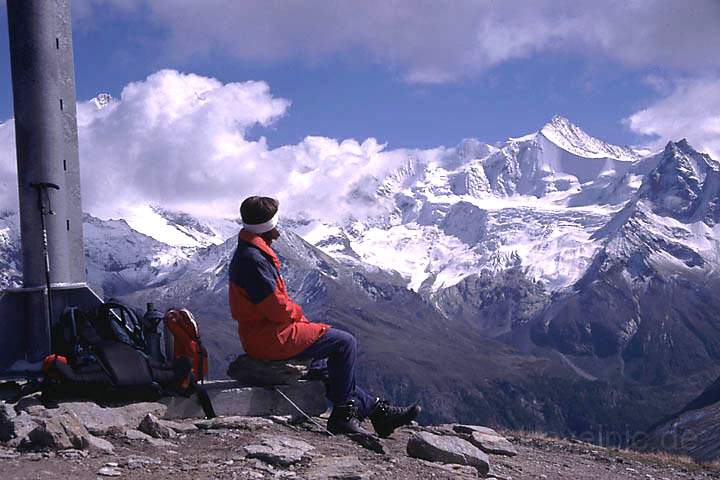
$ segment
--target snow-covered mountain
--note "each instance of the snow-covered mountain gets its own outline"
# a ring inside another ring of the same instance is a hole
[[[611,229],[640,230],[637,225],[657,225],[654,230],[667,229],[665,245],[677,253],[683,249],[675,246],[694,239],[690,250],[708,258],[711,266],[718,262],[712,251],[717,232],[711,224],[720,214],[715,198],[720,187],[717,162],[693,150],[686,142],[670,143],[665,151],[643,157],[631,148],[612,145],[591,136],[565,118],[556,116],[534,133],[493,145],[470,138],[436,156],[409,155],[402,167],[377,180],[376,202],[386,205],[387,214],[360,221],[353,219],[333,224],[305,218],[286,219],[287,226],[332,257],[359,268],[373,267],[400,274],[409,288],[432,296],[473,276],[520,267],[531,281],[540,281],[548,291],[563,291],[587,276],[590,268],[597,268],[599,254],[606,251]],[[155,206],[139,205],[128,212],[123,220],[85,219],[85,233],[89,280],[107,292],[122,293],[168,281],[180,274],[195,250],[222,243],[240,229],[236,220],[201,218]],[[694,220],[692,230],[678,238],[682,229],[672,223]],[[17,228],[5,227],[5,235],[17,239]],[[694,221],[702,217],[709,219],[702,228]],[[8,225],[18,218],[9,216],[3,221]],[[641,221],[642,211],[650,215]]]
[[[590,136],[564,118],[555,117],[537,132],[493,146],[468,139],[432,162],[409,156],[405,165],[380,182],[376,200],[390,204],[389,215],[366,222],[349,221],[341,225],[309,222],[297,231],[328,253],[350,261],[355,260],[398,271],[407,279],[410,289],[436,291],[454,285],[469,275],[488,270],[495,272],[518,265],[528,268],[530,274],[554,290],[567,287],[580,278],[600,245],[591,234],[606,223],[636,192],[648,167],[647,161],[630,148],[611,145]]]
[[[668,143],[665,149],[651,159],[655,166],[645,177],[635,196],[601,228],[593,233],[592,240],[601,243],[590,265],[573,287],[559,294],[548,308],[535,319],[532,332],[535,343],[549,345],[565,354],[582,357],[599,356],[615,366],[611,374],[648,382],[662,383],[675,376],[702,370],[717,359],[720,346],[720,258],[720,228],[718,215],[720,166],[706,155],[696,152],[685,140]]]
[[[470,138],[435,155],[409,154],[400,168],[370,183],[378,186],[372,198],[387,213],[329,224],[304,216],[283,219],[284,235],[277,245],[291,292],[313,319],[332,322],[354,331],[367,344],[365,377],[369,384],[409,400],[418,393],[441,414],[438,419],[484,420],[476,411],[492,416],[491,423],[523,428],[552,427],[564,431],[594,430],[597,425],[647,425],[699,393],[708,379],[717,377],[720,346],[720,167],[717,161],[694,150],[686,141],[670,142],[664,150],[648,155],[593,138],[567,120],[557,116],[536,132],[492,146]],[[161,306],[186,305],[200,312],[217,374],[239,348],[227,307],[227,266],[240,225],[233,219],[201,218],[155,206],[138,206],[122,219],[84,218],[85,249],[89,282],[106,296],[121,296],[139,304],[150,299]],[[20,282],[19,231],[17,213],[0,214],[0,287]],[[578,402],[584,402],[598,417],[573,418]],[[460,410],[447,412],[447,395]],[[382,363],[390,356],[398,361],[391,369]],[[642,404],[642,418],[635,415]]]
[[[333,224],[306,218],[288,218],[284,224],[332,257],[356,268],[375,268],[399,274],[407,287],[432,297],[470,277],[520,268],[531,281],[540,281],[547,291],[561,292],[587,279],[589,274],[600,267],[602,254],[614,259],[650,237],[666,255],[704,258],[710,270],[718,263],[716,222],[720,213],[716,198],[720,184],[719,163],[693,150],[685,141],[668,144],[666,151],[644,156],[630,148],[612,145],[591,136],[565,118],[556,116],[534,133],[493,145],[470,138],[436,156],[409,155],[402,167],[377,180],[376,202],[386,205],[387,214],[360,221],[352,219]],[[196,250],[223,243],[240,229],[236,220],[201,218],[155,206],[138,205],[121,220],[84,219],[89,281],[108,293],[120,294],[170,281],[181,275]],[[0,230],[10,245],[17,240],[16,216],[8,214],[0,220],[6,228]],[[17,269],[6,269],[4,284],[18,280]],[[16,257],[7,253],[5,262],[16,262]]]
[[[83,220],[83,226],[86,268],[88,282],[100,294],[106,296],[117,296],[163,284],[182,276],[196,254],[209,246],[221,244],[239,231],[240,227],[234,220],[194,217],[185,213],[171,211],[155,206],[138,206],[127,219],[100,219],[85,213]],[[0,215],[0,288],[21,285],[22,258],[20,254],[20,234],[18,214],[7,212]]]
[[[22,281],[22,273],[21,269],[22,261],[22,257],[20,249],[20,234],[19,215],[15,212],[4,212],[0,214],[0,288],[5,288],[9,286],[19,286]]]

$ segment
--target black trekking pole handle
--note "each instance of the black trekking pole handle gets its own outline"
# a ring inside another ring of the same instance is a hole
[[[31,182],[30,185],[31,188],[37,189],[38,193],[38,207],[43,215],[45,211],[42,199],[42,193],[43,191],[47,192],[47,189],[52,189],[59,190],[60,188],[58,185],[50,182]],[[47,214],[53,215],[54,213],[51,207],[49,195],[48,196],[48,209]]]
[[[48,188],[52,188],[58,190],[61,188],[56,184],[49,182],[31,182],[30,185],[31,187],[41,189]]]

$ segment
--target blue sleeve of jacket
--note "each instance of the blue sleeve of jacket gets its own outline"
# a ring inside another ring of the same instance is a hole
[[[230,273],[230,280],[245,290],[253,304],[259,304],[275,291],[277,285],[275,268],[259,253],[254,255],[244,255],[235,258],[231,266]]]

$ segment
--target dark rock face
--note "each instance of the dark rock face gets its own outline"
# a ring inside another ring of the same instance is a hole
[[[441,227],[447,234],[455,236],[468,245],[475,245],[482,241],[485,235],[487,226],[487,212],[468,202],[460,202],[453,205],[449,210],[441,223]]]
[[[633,447],[645,451],[659,451],[688,456],[698,462],[707,463],[720,459],[720,400],[720,377],[699,395],[673,414],[669,415],[635,440]]]
[[[652,201],[657,214],[671,217],[681,221],[705,221],[712,225],[720,220],[720,164],[707,155],[695,151],[685,140],[675,143],[671,142],[667,144],[659,164],[646,178],[640,192],[641,196]]]
[[[537,345],[550,347],[568,355],[605,359],[617,358],[621,369],[614,376],[647,384],[659,385],[709,369],[720,357],[720,321],[717,316],[720,306],[720,277],[704,269],[704,263],[695,254],[681,245],[675,250],[639,230],[631,237],[623,230],[609,241],[607,246],[597,254],[591,267],[573,289],[554,298],[532,322],[531,338]],[[642,216],[642,211],[634,219]]]
[[[479,275],[470,275],[457,284],[442,290],[432,296],[432,300],[445,317],[460,319],[474,325],[481,333],[490,337],[498,337],[528,323],[549,301],[549,296],[541,283],[529,279],[521,268],[513,268],[494,274],[485,271]]]
[[[699,462],[711,462],[720,458],[720,450],[718,440],[720,436],[720,404],[716,403],[701,409],[686,411],[653,428],[650,432],[637,440],[633,447],[646,451],[659,451],[688,456]]]
[[[602,359],[607,363],[591,373],[605,378],[626,380],[649,385],[665,385],[700,373],[709,374],[720,357],[720,320],[717,315],[720,307],[720,280],[715,267],[698,253],[698,247],[683,241],[690,230],[679,226],[693,224],[695,229],[715,225],[720,191],[720,165],[682,141],[668,144],[657,164],[645,177],[637,197],[592,236],[603,241],[603,246],[596,254],[590,267],[572,289],[555,296],[532,322],[531,337],[534,343],[574,357],[587,364],[589,358]],[[607,364],[615,364],[611,372],[607,370]]]

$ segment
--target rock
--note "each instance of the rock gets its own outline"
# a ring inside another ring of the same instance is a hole
[[[323,480],[327,479],[336,480],[364,480],[370,478],[370,474],[363,466],[356,456],[344,456],[342,457],[327,457],[319,459],[312,468],[307,473],[307,480]]]
[[[437,435],[452,436],[456,436],[471,443],[486,453],[493,454],[511,456],[517,455],[517,451],[513,445],[505,438],[492,429],[487,427],[471,425],[455,424],[443,424],[441,425],[431,426],[422,428],[422,430]]]
[[[258,417],[232,416],[226,417],[217,417],[212,419],[196,421],[195,426],[203,430],[214,429],[236,429],[253,431],[269,427],[274,423],[272,420],[264,418]]]
[[[247,466],[264,473],[269,474],[274,476],[278,471],[272,466],[265,463],[258,459],[249,459],[246,464]],[[261,478],[265,478],[264,476]]]
[[[127,440],[134,441],[140,441],[145,442],[157,448],[164,448],[173,447],[176,445],[163,439],[157,439],[140,431],[131,429],[124,432],[124,435]]]
[[[0,460],[12,460],[16,459],[21,456],[18,452],[14,451],[0,450]]]
[[[98,470],[97,474],[101,476],[112,477],[117,477],[122,475],[122,470],[116,467],[104,466]]]
[[[89,444],[89,432],[74,415],[65,414],[47,418],[38,418],[38,426],[29,433],[28,437],[32,445],[36,447],[46,447],[54,450],[77,449],[81,449],[86,448]]]
[[[110,454],[114,453],[114,446],[108,441],[99,437],[95,436],[91,434],[88,434],[87,439],[87,450],[103,453]]]
[[[347,434],[346,436],[351,440],[369,450],[373,451],[373,452],[382,454],[385,453],[383,445],[381,441],[378,437],[374,435],[356,434]]]
[[[451,436],[441,436],[426,432],[417,432],[410,437],[407,446],[407,452],[411,457],[423,459],[428,461],[473,466],[483,475],[489,471],[489,459],[487,455],[469,442],[460,438]]]
[[[501,436],[490,435],[478,432],[473,432],[469,440],[472,444],[476,446],[486,453],[499,455],[512,456],[516,456],[518,453],[514,446],[506,439]]]
[[[131,456],[124,460],[121,464],[122,465],[129,469],[146,469],[150,465],[160,465],[162,462],[159,460],[154,458],[141,456]]]
[[[47,414],[48,410],[44,405],[30,405],[20,412],[24,412],[32,416],[50,416]]]
[[[17,416],[17,414],[13,405],[5,402],[0,402],[0,419],[5,418],[12,418],[16,416]]]
[[[273,437],[266,437],[258,444],[248,445],[244,447],[248,458],[254,458],[273,465],[288,466],[299,462],[306,458],[309,451],[314,450],[313,446],[303,441],[281,436]]]
[[[9,447],[17,447],[28,434],[38,426],[33,417],[23,411],[18,415],[12,405],[6,404],[0,404],[0,441],[6,442]]]
[[[457,433],[467,434],[471,434],[476,432],[488,435],[496,436],[500,436],[496,431],[490,428],[482,426],[471,425],[459,424],[450,424],[451,430]]]
[[[138,430],[131,429],[124,432],[124,437],[129,440],[134,441],[138,440],[141,441],[147,441],[153,438],[148,435]]]
[[[455,476],[452,478],[477,478],[478,474],[477,469],[471,466],[466,465],[448,464],[435,463],[428,461],[424,460],[420,460],[423,464],[429,467],[442,470],[451,473]],[[489,480],[489,477],[485,477]]]
[[[414,430],[423,431],[431,433],[437,435],[442,435],[457,436],[457,433],[454,429],[455,424],[442,424],[438,425],[435,425],[420,427],[417,429],[411,429]]]
[[[151,437],[147,440],[147,443],[156,448],[169,448],[177,446],[173,443],[162,439],[158,439]]]
[[[138,424],[149,412],[159,418],[163,418],[167,410],[167,406],[159,402],[137,402],[115,407],[113,409],[118,411],[123,417],[127,419],[129,424]]]
[[[58,452],[58,456],[65,459],[73,460],[77,460],[87,458],[89,452],[82,450],[71,449],[67,450],[63,450]]]
[[[138,428],[140,431],[156,438],[165,438],[163,439],[173,438],[177,436],[176,432],[168,426],[160,422],[157,417],[150,413],[148,413],[141,422]]]
[[[190,422],[177,422],[169,420],[159,419],[159,421],[161,424],[170,428],[175,432],[179,434],[186,434],[194,432],[198,430],[195,424]]]
[[[243,385],[248,386],[261,386],[282,385],[296,382],[308,372],[308,366],[311,361],[267,361],[255,359],[247,355],[239,355],[229,366],[227,372],[228,376],[238,381]]]
[[[480,426],[464,425],[454,425],[453,430],[458,433],[463,435],[461,438],[465,439],[486,453],[493,454],[511,456],[517,455],[517,451],[513,445],[505,438],[492,429]]]
[[[57,409],[49,409],[48,412],[67,413],[71,412],[84,424],[90,433],[97,435],[107,435],[111,430],[120,431],[128,429],[136,429],[146,415],[151,414],[161,418],[168,408],[163,404],[154,402],[140,402],[114,407],[102,407],[92,402],[65,402],[59,404]]]

